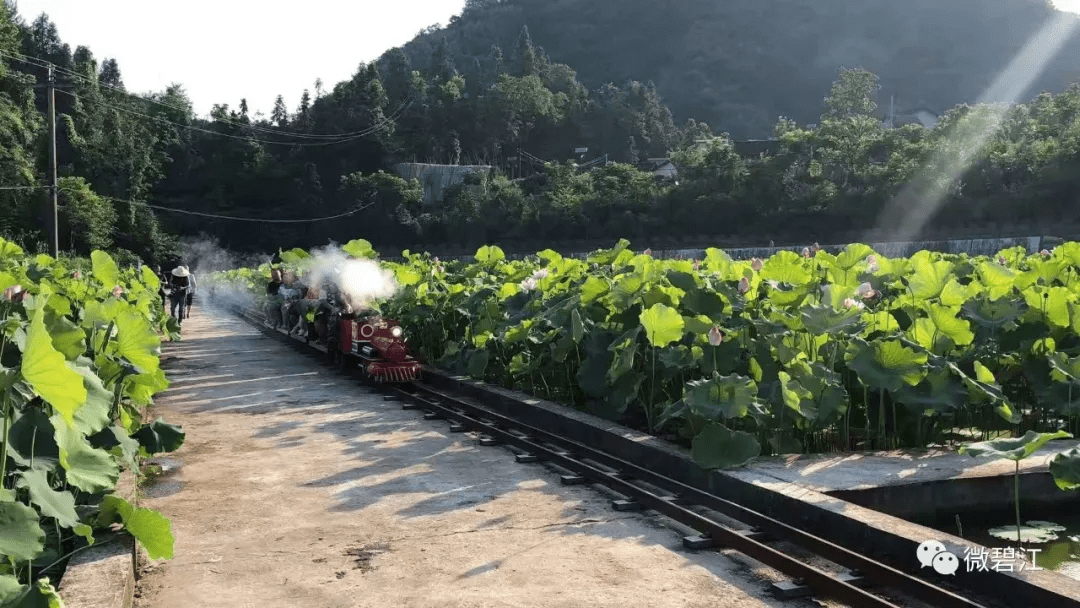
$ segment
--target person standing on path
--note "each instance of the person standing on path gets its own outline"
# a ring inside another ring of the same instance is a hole
[[[181,265],[174,269],[170,274],[170,284],[171,288],[170,299],[171,304],[170,309],[170,315],[177,319],[181,325],[186,316],[189,293],[193,294],[196,287],[195,277],[190,272],[187,267]]]

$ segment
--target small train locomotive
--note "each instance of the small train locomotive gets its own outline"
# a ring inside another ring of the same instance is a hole
[[[376,315],[338,319],[337,340],[330,343],[328,351],[342,370],[358,366],[366,378],[376,382],[408,382],[420,379],[421,363],[411,355],[406,345],[401,326],[397,321]]]

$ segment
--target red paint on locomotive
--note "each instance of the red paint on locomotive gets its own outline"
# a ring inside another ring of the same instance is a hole
[[[367,316],[350,319],[341,319],[339,325],[339,347],[342,356],[355,356],[368,375],[383,381],[403,382],[417,379],[421,368],[420,363],[410,356],[398,321],[377,316]],[[364,346],[370,346],[369,350],[365,351]]]

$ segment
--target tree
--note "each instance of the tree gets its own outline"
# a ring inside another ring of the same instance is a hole
[[[824,116],[836,119],[854,116],[872,116],[877,106],[873,99],[879,89],[878,78],[875,74],[860,68],[854,69],[841,69],[838,79],[833,85],[829,96],[825,100],[828,111]]]
[[[114,88],[123,90],[124,86],[121,75],[120,69],[116,60],[111,58],[106,60],[102,63],[99,81],[104,85]]]
[[[527,25],[523,25],[521,29],[513,51],[513,75],[518,76],[532,76],[538,74],[538,60],[536,50],[532,42]]]
[[[275,100],[270,120],[272,124],[276,125],[280,128],[284,128],[288,124],[289,118],[288,112],[282,95],[278,95]]]

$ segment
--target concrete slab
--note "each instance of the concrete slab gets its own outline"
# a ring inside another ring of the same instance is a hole
[[[902,450],[862,454],[820,455],[801,455],[761,458],[743,468],[726,471],[730,475],[749,482],[767,486],[773,482],[791,483],[820,492],[866,489],[887,486],[962,478],[991,477],[1014,474],[1014,465],[1011,461],[980,458],[958,454],[956,450],[935,449],[931,450]],[[1080,439],[1053,441],[1020,464],[1021,473],[1047,472],[1049,462],[1058,454],[1080,445]]]
[[[140,608],[287,607],[310,605],[322,608],[382,606],[684,606],[812,606],[809,600],[782,603],[768,596],[769,575],[724,552],[685,553],[680,549],[683,532],[648,514],[613,511],[610,497],[586,486],[561,486],[557,473],[539,464],[518,464],[508,449],[478,446],[475,439],[388,401],[225,313],[198,308],[184,326],[184,342],[165,346],[164,364],[173,384],[150,413],[184,427],[187,443],[169,460],[170,470],[142,503],[171,517],[176,540],[175,560],[146,565],[138,582],[135,605]]]

